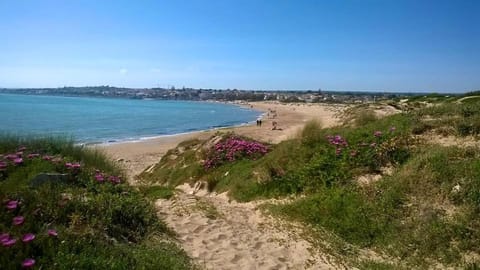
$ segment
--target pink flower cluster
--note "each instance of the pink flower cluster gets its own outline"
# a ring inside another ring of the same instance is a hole
[[[17,166],[24,165],[25,158],[30,160],[38,158],[42,158],[43,160],[53,162],[51,163],[58,164],[64,162],[64,160],[62,157],[46,155],[42,155],[38,153],[34,153],[24,154],[27,148],[23,146],[20,146],[15,153],[6,154],[4,155],[0,155],[0,171],[6,170],[10,164]],[[79,171],[81,167],[81,164],[77,162],[75,163],[70,162],[66,162],[65,165],[66,168],[75,172]]]
[[[26,148],[24,147],[19,147],[15,153],[13,153],[4,155],[0,155],[0,170],[4,170],[8,167],[8,163],[10,163],[16,166],[22,165],[24,161],[23,156],[24,158],[24,150],[26,150]]]
[[[345,139],[340,135],[330,135],[326,136],[327,140],[331,145],[335,146],[335,154],[338,156],[342,154],[344,149],[348,148],[349,145],[346,139]],[[373,142],[369,143],[365,142],[363,142],[358,145],[361,146],[369,146],[373,148],[377,147],[377,142]],[[373,137],[377,138],[377,139],[383,136],[383,132],[378,130],[373,132]],[[359,154],[359,150],[355,149],[351,149],[349,153],[350,153],[350,157],[355,157]],[[392,126],[389,130],[390,134],[391,133],[395,132],[396,128]]]
[[[343,148],[348,147],[348,142],[342,136],[338,135],[332,136],[334,135],[329,135],[328,134],[327,139],[330,144],[335,146],[335,153],[338,157],[342,152]]]
[[[65,166],[67,169],[78,170],[82,167],[81,166],[80,163],[73,163],[67,162],[66,164],[65,162]]]
[[[99,170],[96,170],[94,176],[95,180],[100,183],[109,182],[115,185],[115,184],[119,184],[122,182],[120,177],[111,175],[112,176],[108,176],[104,173]]]
[[[208,157],[203,164],[205,169],[208,169],[216,167],[226,162],[232,162],[238,159],[244,158],[255,159],[262,156],[268,152],[267,146],[255,141],[250,141],[235,137],[231,137],[223,141],[218,143],[214,145],[213,149],[209,152]]]
[[[341,146],[345,147],[348,146],[347,140],[343,138],[339,135],[331,136],[333,135],[329,135],[328,134],[327,139],[331,145]]]
[[[14,247],[17,243],[17,238],[10,233],[4,232],[0,234],[0,244],[5,248],[10,248]],[[10,200],[6,201],[5,208],[9,211],[13,211],[19,209],[19,200]],[[30,232],[24,234],[20,239],[24,244],[28,244],[36,239],[36,235]],[[25,216],[14,216],[12,219],[12,225],[16,227],[21,227],[25,222]],[[35,266],[35,259],[31,258],[26,258],[21,264],[23,268],[29,268]],[[51,237],[57,237],[58,235],[57,231],[53,229],[48,229],[46,234]]]

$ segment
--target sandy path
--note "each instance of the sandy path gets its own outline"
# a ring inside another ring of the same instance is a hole
[[[303,240],[295,230],[281,226],[271,217],[263,215],[257,208],[260,202],[241,203],[230,201],[225,193],[218,195],[214,193],[193,194],[193,189],[186,185],[182,185],[174,198],[169,200],[157,200],[156,206],[160,214],[171,228],[176,232],[183,248],[199,265],[208,269],[338,269],[338,267],[330,263],[325,256],[316,252],[307,241]]]

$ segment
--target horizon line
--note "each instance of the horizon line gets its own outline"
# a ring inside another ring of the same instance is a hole
[[[223,88],[187,87],[183,86],[179,88],[175,87],[174,85],[170,85],[166,87],[127,87],[123,86],[103,85],[85,85],[83,86],[68,86],[46,87],[0,87],[1,90],[10,90],[33,89],[53,89],[72,88],[105,87],[122,89],[141,90],[153,90],[157,89],[170,90],[208,90],[231,91],[246,91],[269,92],[306,92],[310,91],[317,92],[319,91],[324,92],[340,92],[345,93],[345,92],[368,93],[376,92],[377,93],[404,93],[437,94],[462,94],[480,91],[480,89],[465,90],[457,92],[449,92],[449,90],[440,90],[436,91],[428,90],[381,90],[378,89],[374,90],[349,90],[327,89],[320,89],[322,88],[314,89],[249,89],[227,88]]]

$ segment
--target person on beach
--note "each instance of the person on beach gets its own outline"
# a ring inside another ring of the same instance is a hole
[[[260,118],[259,117],[256,121],[256,125],[259,126],[263,125],[262,124],[262,119]]]
[[[277,121],[273,121],[272,124],[273,127],[272,130],[277,130],[277,123],[278,125]]]

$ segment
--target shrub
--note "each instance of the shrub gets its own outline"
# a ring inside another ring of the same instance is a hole
[[[323,138],[323,134],[320,122],[319,122],[315,120],[307,122],[301,133],[301,137],[302,141],[303,144],[312,146],[318,143],[319,140]]]
[[[355,116],[355,126],[360,127],[376,121],[377,119],[377,117],[374,111],[370,110],[361,110],[358,115]]]

